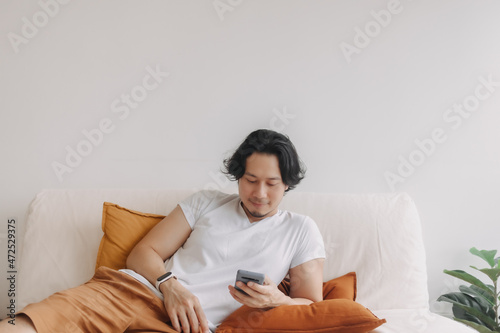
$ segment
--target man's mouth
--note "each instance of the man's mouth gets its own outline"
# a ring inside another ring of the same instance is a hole
[[[258,202],[250,200],[250,201],[252,204],[253,205],[256,207],[261,207],[267,204],[266,202]]]

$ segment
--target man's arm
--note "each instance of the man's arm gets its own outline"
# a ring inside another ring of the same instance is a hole
[[[309,261],[303,264],[289,270],[290,278],[290,298],[295,301],[295,304],[309,304],[314,302],[323,301],[323,270],[324,258]]]
[[[191,233],[191,228],[184,215],[181,208],[178,205],[172,212],[148,232],[144,238],[135,246],[129,255],[126,262],[127,268],[131,269],[142,275],[151,283],[155,285],[156,279],[165,273],[164,261],[172,256],[184,243]]]
[[[129,255],[126,262],[127,268],[131,269],[143,276],[151,283],[155,285],[157,278],[166,273],[164,261],[169,258],[182,246],[189,236],[192,230],[180,206],[177,206],[173,211],[153,228],[146,235],[134,248]],[[164,302],[166,311],[175,330],[181,333],[181,327],[184,332],[209,332],[208,325],[205,315],[196,296],[191,293],[175,279],[170,279],[160,285],[160,289],[164,296]]]
[[[266,276],[263,286],[250,282],[246,285],[238,281],[238,287],[245,291],[249,296],[237,291],[233,286],[229,286],[230,292],[234,299],[245,305],[256,308],[271,308],[283,305],[296,305],[303,304],[307,305],[319,301],[323,300],[322,286],[323,288],[323,267],[324,259],[315,259],[290,269],[290,294],[288,297],[280,291],[275,283]]]

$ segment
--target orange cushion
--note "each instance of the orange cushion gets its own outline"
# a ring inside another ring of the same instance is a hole
[[[221,325],[217,328],[216,333],[262,333],[291,332],[295,333],[320,332],[364,333],[372,330],[386,322],[386,320],[378,318],[362,305],[354,301],[356,297],[356,274],[352,272],[345,275],[329,281],[323,284],[323,301],[314,303],[310,305],[300,305],[282,306],[268,310],[256,309],[245,306],[241,307],[225,319]],[[278,288],[288,296],[290,285],[289,281],[284,279]]]
[[[322,332],[363,333],[368,332],[383,324],[387,320],[378,318],[362,305],[351,300],[345,299],[329,299],[308,305],[288,305],[280,306],[270,310],[262,310],[243,306],[234,312],[217,328],[216,333],[264,333],[287,332],[299,333]]]
[[[126,259],[129,254],[135,245],[146,235],[148,231],[165,217],[164,215],[149,214],[127,209],[106,201],[103,205],[102,228],[104,234],[101,240],[97,256],[96,269],[101,266],[105,266],[114,269],[121,269],[126,267]]]

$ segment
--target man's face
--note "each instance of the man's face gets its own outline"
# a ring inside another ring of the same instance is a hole
[[[238,180],[239,192],[239,196],[242,201],[245,212],[251,222],[255,222],[276,214],[278,210],[278,206],[281,201],[288,186],[283,183],[281,176],[278,159],[275,155],[259,153],[254,153],[247,158],[246,163],[245,174]]]

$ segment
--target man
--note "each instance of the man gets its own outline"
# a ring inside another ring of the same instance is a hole
[[[285,193],[295,187],[305,175],[295,149],[288,137],[269,130],[257,130],[250,134],[225,164],[227,174],[238,183],[239,195],[232,195],[214,191],[201,191],[184,200],[163,220],[154,227],[134,248],[127,259],[127,269],[118,272],[102,267],[87,284],[52,296],[41,302],[27,306],[17,317],[15,327],[1,323],[0,332],[42,332],[55,332],[66,326],[66,331],[85,332],[93,331],[134,332],[146,331],[173,332],[166,322],[177,332],[210,332],[242,304],[256,308],[271,308],[286,304],[308,304],[322,300],[323,263],[325,254],[321,236],[314,222],[308,217],[280,210],[278,207]],[[263,285],[237,283],[245,293],[236,290],[232,285],[238,268],[267,274]],[[283,294],[276,286],[288,273],[291,281],[290,296]],[[98,298],[101,303],[89,302],[88,298]]]

